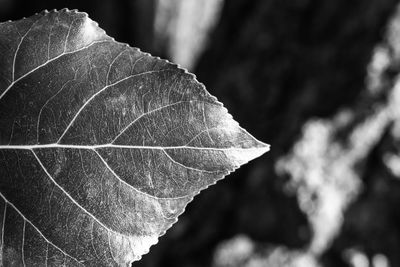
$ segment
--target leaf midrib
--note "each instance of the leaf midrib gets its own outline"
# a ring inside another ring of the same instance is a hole
[[[4,150],[8,149],[12,150],[13,149],[23,149],[30,150],[52,148],[79,149],[86,149],[93,150],[105,148],[111,148],[132,149],[165,150],[187,149],[200,150],[228,151],[233,150],[243,150],[247,151],[265,149],[267,148],[262,147],[249,148],[237,147],[227,147],[223,148],[211,147],[199,147],[182,145],[180,146],[149,146],[127,145],[104,144],[100,145],[83,145],[65,144],[51,143],[53,144],[31,145],[0,145],[0,149],[4,149]]]

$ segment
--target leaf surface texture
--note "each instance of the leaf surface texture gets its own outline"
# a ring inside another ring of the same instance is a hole
[[[0,214],[1,244],[0,258],[4,266],[127,266],[142,256],[175,221],[195,195],[243,164],[267,151],[269,146],[258,141],[237,124],[222,105],[190,74],[175,65],[115,41],[84,13],[65,9],[60,11],[43,12],[22,20],[0,23]]]

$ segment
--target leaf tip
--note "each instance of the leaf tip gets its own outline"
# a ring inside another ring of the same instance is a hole
[[[258,145],[257,148],[263,153],[260,156],[265,153],[269,151],[270,151],[270,147],[272,147],[268,144],[260,141],[258,141]]]
[[[264,143],[257,140],[257,142],[253,147],[249,148],[245,148],[238,150],[236,150],[229,152],[229,156],[236,164],[235,169],[236,169],[245,164],[261,156],[270,150],[270,145]]]
[[[261,156],[266,153],[270,150],[270,145],[257,140],[257,146],[253,149],[251,149],[251,153],[248,156],[249,160],[247,161],[250,161]]]

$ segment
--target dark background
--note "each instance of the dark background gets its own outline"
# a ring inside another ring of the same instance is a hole
[[[291,182],[293,178],[290,172],[277,171],[277,161],[285,157],[297,157],[293,149],[302,136],[307,122],[322,119],[333,128],[332,138],[325,145],[339,144],[347,149],[344,153],[352,153],[351,134],[361,125],[374,116],[375,107],[387,107],[399,67],[392,43],[386,36],[390,20],[395,15],[398,0],[225,0],[216,24],[210,33],[209,40],[192,69],[199,79],[228,109],[239,123],[257,138],[272,145],[272,151],[250,163],[195,198],[180,219],[136,266],[156,267],[245,266],[300,266],[297,259],[302,256],[314,259],[321,266],[366,266],[351,263],[354,251],[375,263],[374,267],[385,267],[380,259],[385,259],[392,266],[400,266],[400,181],[383,160],[388,152],[398,154],[399,142],[390,132],[396,121],[390,121],[384,125],[373,143],[351,167],[361,185],[357,194],[345,207],[341,227],[327,247],[313,254],[310,246],[315,234],[309,215],[299,204],[299,188],[308,188]],[[0,0],[0,21],[19,19],[45,9],[60,9],[65,7],[87,12],[110,36],[158,56],[171,59],[168,44],[162,43],[154,28],[157,0],[81,0],[77,1],[47,0],[36,1]],[[376,75],[381,82],[379,94],[368,94],[368,68],[378,45],[383,45],[390,50],[390,65]],[[241,236],[238,251],[245,251],[240,245],[251,244],[252,250],[235,261],[235,249],[230,263],[219,261],[217,255],[229,250],[229,242]],[[352,119],[340,127],[333,122],[341,110],[349,111]],[[338,157],[326,166],[335,170]],[[318,191],[313,201],[319,205]]]

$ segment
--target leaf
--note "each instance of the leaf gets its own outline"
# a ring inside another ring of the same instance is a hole
[[[21,20],[0,24],[0,207],[1,250],[0,258],[4,266],[60,266],[126,266],[141,257],[176,220],[196,194],[243,164],[267,151],[269,146],[256,140],[236,123],[221,104],[191,75],[175,65],[115,41],[83,13],[66,10],[45,12]]]

